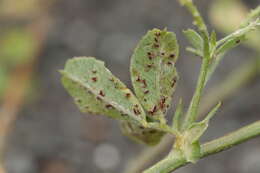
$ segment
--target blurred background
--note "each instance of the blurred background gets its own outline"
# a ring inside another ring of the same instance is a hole
[[[150,28],[165,28],[176,33],[181,47],[181,51],[177,66],[181,79],[178,85],[174,100],[181,96],[187,104],[191,97],[196,83],[200,59],[184,50],[188,44],[183,35],[182,30],[193,27],[190,14],[174,0],[111,0],[107,1],[95,0],[0,0],[0,139],[1,173],[117,173],[122,172],[127,166],[129,161],[133,159],[146,147],[135,143],[122,135],[117,122],[102,116],[87,116],[79,112],[72,99],[61,85],[58,70],[63,68],[66,61],[74,56],[93,56],[106,62],[106,66],[118,77],[131,88],[129,72],[130,57],[136,45],[140,39]],[[221,136],[242,126],[259,119],[260,115],[260,74],[255,73],[245,82],[231,92],[226,93],[221,99],[224,103],[221,110],[212,122],[210,127],[203,140],[206,141]],[[260,139],[256,138],[230,150],[201,160],[198,164],[179,169],[176,173],[194,173],[198,172],[225,173],[260,173]],[[216,29],[219,38],[234,30],[245,16],[249,9],[254,8],[260,4],[260,0],[202,0],[195,1],[211,29]],[[260,57],[259,49],[260,33],[255,31],[249,38],[246,44],[229,52],[223,61],[208,85],[207,93],[214,95],[214,91],[227,76],[241,66]],[[228,81],[240,75],[240,73],[234,73]]]

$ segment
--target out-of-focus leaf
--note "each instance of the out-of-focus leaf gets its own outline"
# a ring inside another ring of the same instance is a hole
[[[42,12],[47,10],[47,8],[56,0],[43,0],[45,1],[39,0],[1,0],[0,3],[0,16],[11,18],[19,18],[17,19],[26,18],[30,18],[37,15]]]
[[[32,33],[29,32],[23,29],[11,29],[13,30],[6,31],[1,33],[0,44],[0,63],[1,63],[14,66],[15,65],[24,64],[31,60],[32,59],[36,49],[37,44],[35,39],[33,37]]]
[[[171,97],[175,89],[178,77],[175,65],[179,52],[179,47],[176,38],[175,34],[171,32],[167,32],[166,30],[153,29],[146,34],[139,43],[136,48],[131,60],[131,77],[134,89],[137,96],[139,100],[147,112],[149,117],[153,119],[162,120],[165,113],[170,104]]]
[[[135,122],[139,123],[145,126],[146,124],[146,118],[145,113],[142,107],[134,95],[120,80],[113,76],[111,72],[107,69],[105,67],[103,62],[91,57],[79,57],[71,59],[67,62],[63,71],[61,71],[62,75],[62,82],[64,86],[72,97],[74,98],[76,103],[82,112],[87,112],[95,114],[101,114],[106,115],[110,117],[118,119],[131,120]]]
[[[237,29],[243,20],[244,19],[245,19],[248,12],[247,8],[246,7],[242,2],[241,0],[216,0],[218,1],[213,1],[211,4],[210,11],[209,9],[210,17],[211,21],[216,28],[221,31],[225,33],[229,33]]]
[[[139,143],[142,143],[148,145],[153,146],[159,143],[161,140],[165,133],[165,132],[160,131],[155,129],[147,128],[143,128],[142,126],[127,122],[128,121],[122,121],[121,123],[121,127],[123,134],[127,136],[133,140]]]
[[[4,68],[6,67],[0,64],[0,100],[5,90],[8,78],[8,73],[6,68]]]

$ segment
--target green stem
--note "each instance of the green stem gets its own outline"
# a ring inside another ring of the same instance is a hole
[[[203,158],[210,155],[215,154],[224,150],[226,150],[234,146],[260,135],[260,121],[257,121],[240,129],[229,134],[209,142],[202,145],[201,154],[200,158]],[[144,171],[143,173],[169,173],[187,164],[188,164],[184,157],[179,154],[175,153],[171,154],[171,152],[167,157],[156,164],[150,168]],[[176,154],[175,157],[173,154],[175,154]]]
[[[195,92],[193,96],[189,107],[183,124],[183,129],[189,128],[188,127],[189,125],[195,121],[198,115],[198,111],[202,94],[202,92],[205,87],[207,80],[207,75],[209,70],[210,56],[208,41],[208,38],[205,34],[204,36],[204,56],[202,60],[202,63],[198,80]]]
[[[257,19],[256,20],[251,22],[247,25],[242,28],[239,29],[225,37],[217,42],[217,47],[218,47],[227,41],[232,39],[234,38],[238,38],[240,36],[244,35],[249,32],[255,29],[256,29],[256,27],[260,26],[260,20],[259,18]]]
[[[260,16],[260,4],[259,6],[252,10],[250,12],[247,17],[243,22],[240,27],[244,27],[250,23],[251,21],[259,16]]]
[[[194,23],[202,33],[206,33],[204,34],[208,35],[207,27],[197,8],[193,3],[193,1],[191,0],[178,0],[180,4],[186,7],[193,17],[194,19]]]

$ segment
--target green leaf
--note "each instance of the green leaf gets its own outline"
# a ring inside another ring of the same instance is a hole
[[[165,134],[165,132],[161,131],[151,128],[145,128],[142,126],[127,122],[128,121],[122,121],[121,123],[121,127],[122,133],[130,138],[135,141],[139,143],[145,144],[151,146],[157,145]]]
[[[76,103],[82,112],[87,112],[95,114],[103,114],[116,119],[122,119],[133,120],[134,122],[138,122],[145,126],[146,126],[146,118],[145,113],[142,107],[134,95],[120,80],[113,76],[111,72],[107,69],[105,67],[103,62],[91,57],[78,57],[70,60],[66,63],[65,68],[61,73],[63,77],[62,78],[62,82],[64,86],[72,97],[74,98]]]
[[[195,31],[195,30],[190,29],[183,31],[183,32],[187,39],[194,48],[201,52],[203,51],[203,40],[199,34]]]
[[[146,111],[147,111],[150,118],[159,120],[163,122],[164,120],[164,115],[171,102],[171,97],[175,89],[178,77],[175,65],[179,52],[179,47],[177,43],[176,37],[174,33],[163,30],[153,29],[146,34],[139,43],[132,57],[131,62],[131,77],[134,89],[137,96]]]
[[[217,54],[224,53],[228,50],[238,45],[241,41],[245,40],[245,36],[250,32],[256,29],[260,26],[260,20],[258,17],[256,20],[251,22],[247,25],[232,33],[222,39],[217,42],[217,48],[218,46],[217,53]]]
[[[227,41],[217,49],[216,54],[217,52],[217,55],[226,53],[227,51],[237,46],[243,41],[246,39],[245,35],[242,35],[242,36],[234,38],[231,39]]]
[[[219,108],[221,105],[221,103],[219,103],[211,110],[203,121],[197,123],[193,123],[186,132],[185,132],[188,139],[190,139],[191,143],[193,143],[199,140],[200,138],[204,133],[208,127],[209,121],[216,113]]]

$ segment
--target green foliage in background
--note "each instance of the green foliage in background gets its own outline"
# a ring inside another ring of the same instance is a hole
[[[22,28],[13,28],[8,30],[2,31],[0,33],[1,36],[0,41],[0,63],[10,67],[14,67],[14,66],[28,63],[33,58],[35,58],[31,55],[33,55],[37,45],[33,36],[32,33]]]

